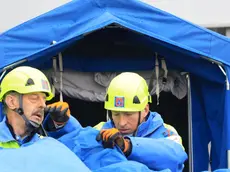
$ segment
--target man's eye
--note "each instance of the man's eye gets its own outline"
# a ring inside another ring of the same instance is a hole
[[[38,99],[38,96],[36,95],[31,95],[30,98],[31,99],[36,100],[34,99]]]

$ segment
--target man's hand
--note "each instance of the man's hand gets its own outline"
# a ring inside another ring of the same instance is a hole
[[[132,145],[129,139],[123,137],[119,131],[119,130],[115,128],[110,128],[112,129],[102,129],[98,135],[96,139],[97,141],[102,140],[103,142],[103,146],[106,148],[110,148],[115,146],[113,145],[117,144],[126,156],[127,156],[131,153]]]
[[[70,116],[70,112],[68,103],[64,102],[58,102],[48,105],[47,106],[45,109],[45,113],[50,114],[50,116],[54,123],[56,127],[56,128],[66,125],[64,124],[68,121]]]

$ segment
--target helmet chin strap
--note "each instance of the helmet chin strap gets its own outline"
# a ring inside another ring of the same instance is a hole
[[[19,97],[19,108],[15,109],[14,111],[16,112],[24,119],[26,127],[26,133],[30,135],[32,133],[37,130],[40,126],[41,125],[33,121],[29,120],[28,119],[25,115],[23,109],[23,103],[22,99],[23,95],[20,94]]]
[[[138,122],[137,127],[134,133],[133,134],[134,138],[137,134],[138,128],[140,124],[141,112],[141,110],[138,115]]]

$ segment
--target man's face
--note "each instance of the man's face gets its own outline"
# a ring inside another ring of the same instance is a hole
[[[112,111],[112,118],[116,128],[120,131],[122,135],[126,135],[133,134],[137,128],[139,115],[140,112],[128,112]],[[144,121],[145,118],[149,111],[149,105],[146,105],[145,109],[141,112],[140,121],[140,123]]]
[[[38,124],[41,124],[44,118],[44,109],[46,106],[46,95],[43,93],[30,93],[28,94],[24,94],[23,97],[23,106],[24,114],[27,118],[29,120],[34,122]]]

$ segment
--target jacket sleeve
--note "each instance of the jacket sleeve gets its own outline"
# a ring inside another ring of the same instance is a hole
[[[151,169],[156,170],[170,169],[173,172],[177,172],[182,171],[184,166],[183,164],[186,159],[187,159],[187,155],[181,145],[175,141],[165,138],[160,138],[156,139],[152,138],[132,137],[129,137],[130,140],[132,145],[132,149],[131,153],[127,158],[130,160],[132,160],[140,162],[146,165]]]
[[[66,134],[70,133],[74,131],[79,130],[82,128],[81,124],[72,116],[71,115],[68,121],[65,125],[65,126],[59,129],[52,131],[47,131],[48,136],[52,137],[56,139],[60,138],[61,137]],[[48,115],[46,120],[45,118],[45,125],[43,126],[49,125],[48,122],[49,124],[49,119],[47,118],[50,118]],[[47,129],[47,127],[44,128]]]

